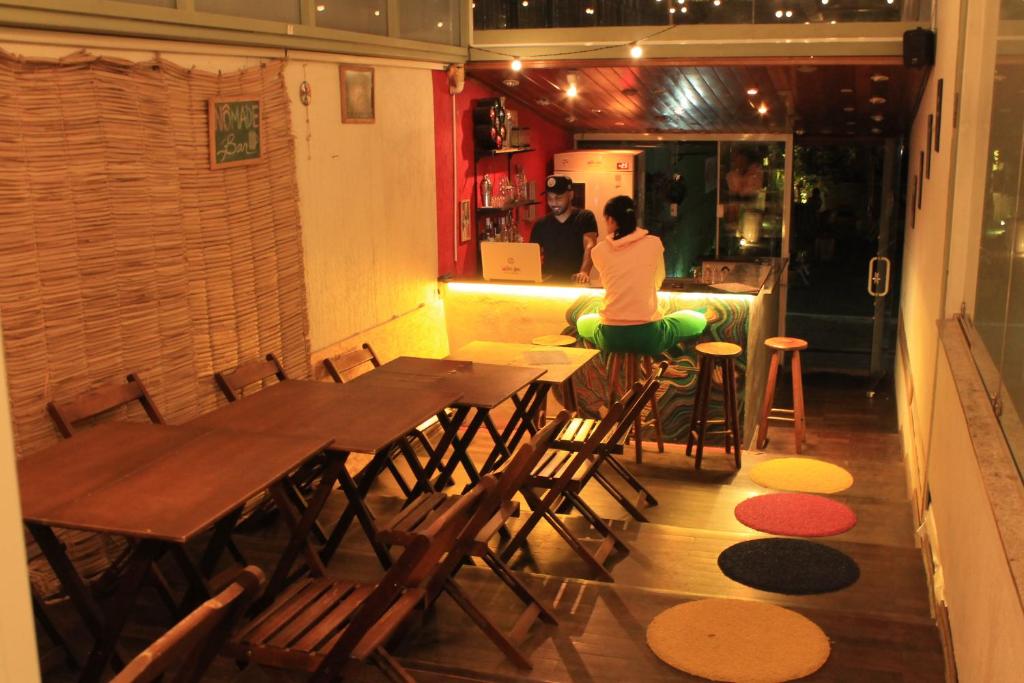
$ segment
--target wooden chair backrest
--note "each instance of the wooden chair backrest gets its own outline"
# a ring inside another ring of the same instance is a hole
[[[247,566],[234,582],[214,597],[206,601],[132,660],[112,679],[111,683],[147,683],[160,679],[176,665],[181,666],[168,680],[178,683],[190,683],[200,680],[231,632],[234,622],[258,594],[264,582],[263,572],[256,566]]]
[[[359,374],[381,366],[379,358],[368,343],[364,343],[361,347],[332,358],[324,359],[323,363],[327,373],[335,382],[344,383],[355,369],[368,364],[371,366]]]
[[[522,445],[510,459],[494,472],[499,476],[500,504],[511,499],[521,489],[541,458],[547,451],[551,442],[562,430],[569,419],[569,413],[563,410],[541,430],[537,432],[529,442]]]
[[[244,362],[232,370],[214,373],[214,380],[230,402],[240,399],[244,388],[273,377],[280,381],[287,379],[285,371],[273,353],[268,353],[265,358]]]
[[[486,497],[495,490],[497,483],[494,475],[487,475],[470,491],[461,497],[426,528],[414,535],[399,557],[349,620],[344,632],[325,657],[312,680],[334,681],[338,679],[350,658],[365,660],[372,652],[382,635],[391,632],[396,626],[389,618],[389,613],[396,602],[404,599],[423,601],[427,595],[426,588],[441,581],[440,573],[452,571],[452,563],[444,561],[455,547],[460,534]]]
[[[126,383],[112,384],[93,390],[66,402],[52,401],[47,404],[47,409],[63,437],[71,437],[75,430],[74,424],[133,402],[138,401],[152,422],[158,424],[164,423],[162,416],[138,376],[133,373],[128,375]]]
[[[645,383],[636,382],[628,393],[622,399],[623,410],[615,429],[608,435],[607,444],[621,444],[633,426],[638,415],[651,400],[658,390],[660,383],[660,379],[668,366],[667,361],[662,361]]]

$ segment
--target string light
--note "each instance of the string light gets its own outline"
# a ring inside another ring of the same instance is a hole
[[[630,49],[630,53],[631,57],[635,59],[639,59],[643,54],[643,49],[639,44],[634,43]]]
[[[511,61],[511,67],[512,71],[517,72],[521,71],[522,67],[522,62],[517,56]]]

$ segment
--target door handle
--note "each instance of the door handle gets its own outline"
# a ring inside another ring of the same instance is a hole
[[[890,290],[891,260],[887,257],[881,257],[877,256],[870,259],[869,266],[867,289],[870,296],[878,298],[887,296]],[[884,265],[884,269],[880,271],[878,267],[879,262]]]

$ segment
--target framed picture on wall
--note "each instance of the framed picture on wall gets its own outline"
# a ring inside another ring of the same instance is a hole
[[[932,145],[934,121],[934,115],[930,114],[928,117],[927,130],[927,135],[928,139],[926,147],[927,151],[925,177],[930,179],[932,151]]]
[[[374,69],[368,66],[339,65],[341,104],[341,114],[343,123],[375,123],[375,102]]]

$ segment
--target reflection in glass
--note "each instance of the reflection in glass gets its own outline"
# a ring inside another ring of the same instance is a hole
[[[315,23],[320,27],[381,35],[387,35],[387,0],[317,0],[316,6]]]
[[[1002,426],[1020,469],[1024,470],[1024,438],[1019,417],[1024,414],[1024,204],[1024,174],[1021,169],[1024,162],[1024,121],[1020,116],[1024,103],[1024,68],[1019,61],[1020,22],[1016,20],[1024,16],[1019,4],[1003,1],[999,30],[987,164],[985,202],[982,219],[974,320],[975,326],[995,366],[995,373],[981,372],[990,394],[1003,396]]]
[[[299,0],[195,0],[195,7],[197,11],[236,16],[241,17],[292,23],[299,23],[301,18],[299,6]]]
[[[458,0],[399,0],[398,7],[399,37],[408,39],[453,45],[457,45],[460,37],[459,25]]]
[[[777,0],[688,0],[684,3],[667,0],[548,0],[476,0],[474,4],[474,27],[479,30],[524,28],[701,24],[784,24],[904,21],[927,21],[930,17],[931,0],[845,0],[823,3],[819,0],[791,0],[782,4]]]
[[[721,142],[719,159],[720,195],[718,250],[719,256],[781,256],[783,236],[783,202],[785,183],[785,144],[781,142],[744,142]]]

